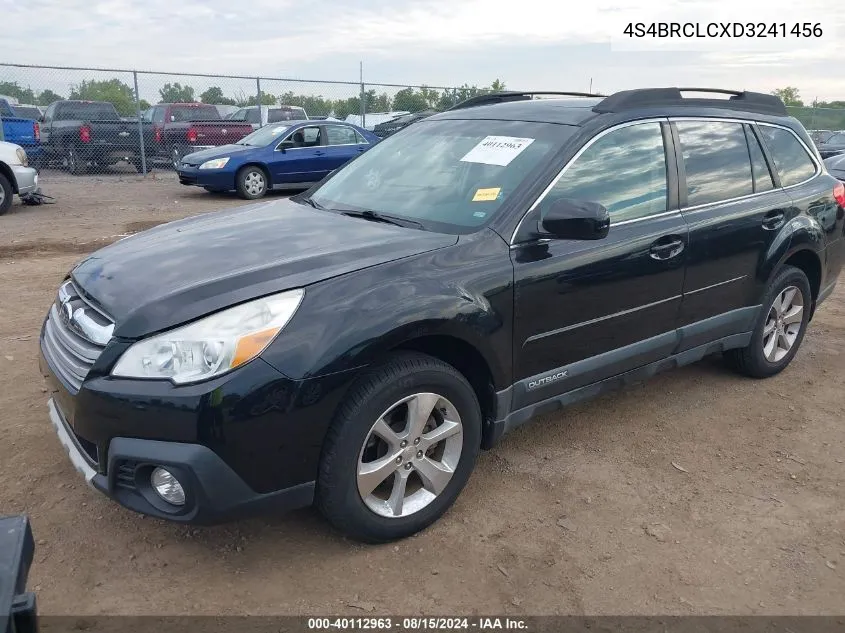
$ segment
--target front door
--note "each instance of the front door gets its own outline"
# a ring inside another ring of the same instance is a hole
[[[347,162],[362,152],[358,134],[353,127],[339,125],[328,125],[324,127],[326,134],[326,141],[325,154],[323,158],[324,175],[342,166]]]
[[[298,128],[287,136],[277,147],[275,159],[271,168],[273,175],[273,184],[284,184],[307,183],[315,182],[321,179],[322,162],[326,149],[323,144],[323,135],[319,125]]]
[[[568,167],[523,222],[536,222],[555,199],[566,198],[601,203],[611,215],[610,233],[602,240],[535,239],[516,244],[511,251],[515,274],[514,360],[516,381],[513,406],[519,408],[664,358],[677,344],[676,321],[682,295],[688,228],[677,208],[677,190],[667,184],[675,181],[674,154],[668,161],[664,137],[671,143],[668,124],[652,121],[621,126],[596,137]]]

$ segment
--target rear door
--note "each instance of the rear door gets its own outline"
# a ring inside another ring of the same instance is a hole
[[[537,221],[549,204],[559,197],[600,203],[610,211],[610,233],[602,240],[531,239],[515,243],[511,249],[515,280],[515,379],[514,408],[522,407],[667,357],[677,343],[676,318],[681,303],[688,228],[677,208],[677,181],[668,123],[649,121],[623,125],[598,135],[574,158],[523,222]]]
[[[333,124],[324,126],[326,145],[322,159],[323,176],[340,167],[353,158],[363,152],[363,148],[359,140],[359,135],[354,128],[345,125]]]
[[[765,157],[755,126],[739,121],[681,118],[672,120],[673,134],[680,149],[678,157],[681,211],[689,226],[690,240],[683,300],[679,320],[683,335],[680,351],[751,330],[756,313],[755,306],[766,279],[760,279],[769,250],[776,247],[779,231],[794,214],[789,197],[781,188],[776,173]]]

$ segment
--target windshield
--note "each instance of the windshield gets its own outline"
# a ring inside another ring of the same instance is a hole
[[[281,136],[289,126],[281,125],[269,125],[259,129],[240,140],[238,144],[243,145],[264,147],[278,139],[281,140]]]
[[[171,120],[175,122],[202,121],[213,121],[222,120],[216,107],[210,106],[170,106],[170,112]]]
[[[576,128],[557,124],[483,120],[424,120],[382,141],[341,169],[310,196],[316,204],[330,210],[366,210],[415,220],[431,230],[453,233],[469,233],[489,221],[514,191],[531,178],[536,168],[554,153]]]
[[[825,142],[826,144],[837,145],[845,144],[845,133],[837,133],[831,135]]]

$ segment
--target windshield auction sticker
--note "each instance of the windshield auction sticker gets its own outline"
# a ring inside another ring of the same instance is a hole
[[[506,166],[511,162],[534,141],[534,139],[503,136],[487,136],[468,152],[460,161],[501,166]]]

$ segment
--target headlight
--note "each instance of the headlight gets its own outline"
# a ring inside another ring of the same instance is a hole
[[[205,162],[200,165],[199,169],[219,169],[225,167],[229,160],[229,157],[225,157],[223,158],[213,159]]]
[[[22,148],[18,147],[16,150],[16,155],[21,165],[26,166],[28,165],[28,158],[26,152]]]
[[[217,376],[246,363],[260,354],[288,322],[297,309],[304,295],[304,290],[296,289],[256,300],[227,309],[165,333],[135,343],[122,355],[112,371],[113,376],[123,377],[168,379],[178,384],[197,382]]]

